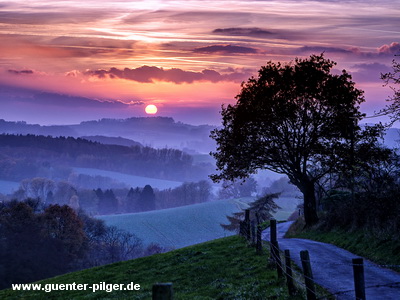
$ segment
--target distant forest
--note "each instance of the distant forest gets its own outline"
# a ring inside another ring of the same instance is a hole
[[[146,145],[158,148],[162,148],[166,145],[171,148],[185,150],[188,152],[193,152],[208,153],[215,148],[215,142],[209,138],[210,131],[216,126],[204,125],[198,126],[175,122],[173,118],[167,117],[134,117],[125,119],[105,119],[81,122],[80,124],[68,125],[49,125],[29,124],[23,121],[14,122],[0,119],[0,133],[9,134],[31,134],[57,137],[62,136],[80,137],[89,136],[88,140],[93,140],[92,136],[103,136],[102,144],[105,138],[110,139],[106,144],[111,144],[110,137],[114,137],[113,144],[118,144],[127,145],[128,141],[118,140],[114,138],[125,138]]]
[[[193,158],[182,151],[168,148],[156,149],[146,146],[135,145],[137,146],[106,145],[80,138],[29,135],[1,134],[0,139],[0,179],[15,181],[19,181],[26,178],[43,177],[43,173],[49,173],[57,167],[81,167],[94,168],[141,176],[182,181],[197,181],[206,178],[211,166],[193,164]]]
[[[23,201],[27,199],[33,199],[41,205],[68,205],[76,210],[80,209],[91,215],[101,215],[121,213],[132,213],[187,205],[209,201],[212,196],[211,184],[204,180],[197,182],[184,183],[180,186],[163,190],[153,189],[150,185],[146,185],[142,188],[138,187],[134,188],[107,189],[101,188],[93,189],[79,188],[68,182],[62,181],[57,182],[46,178],[34,178],[21,181],[19,189],[12,194],[8,196],[6,202],[13,200]]]

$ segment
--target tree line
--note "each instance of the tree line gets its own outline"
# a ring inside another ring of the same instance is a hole
[[[135,235],[116,228],[106,226],[103,221],[89,217],[81,211],[77,212],[67,205],[54,205],[42,206],[38,200],[28,199],[24,201],[13,201],[0,204],[0,289],[10,287],[12,283],[26,283],[77,270],[135,258],[165,251],[161,246],[154,244],[144,247],[141,240]]]
[[[8,197],[11,199],[16,199],[21,201],[27,198],[38,199],[41,204],[48,205],[52,204],[67,205],[75,209],[81,209],[92,215],[103,215],[121,213],[133,213],[181,206],[205,202],[210,200],[212,195],[210,183],[204,180],[197,182],[190,182],[184,183],[180,186],[163,190],[153,189],[150,185],[146,185],[142,188],[138,187],[134,188],[103,189],[101,188],[93,189],[79,188],[68,182],[62,181],[55,181],[45,178],[24,179],[20,184],[20,188]]]

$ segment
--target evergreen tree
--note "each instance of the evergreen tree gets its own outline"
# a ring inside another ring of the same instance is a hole
[[[140,200],[141,210],[144,211],[155,210],[155,204],[156,206],[155,199],[155,195],[153,189],[150,185],[146,185],[143,189],[140,195]]]

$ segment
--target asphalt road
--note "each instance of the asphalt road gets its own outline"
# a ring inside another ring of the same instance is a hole
[[[304,239],[296,239],[298,238],[288,239],[283,237],[292,222],[285,222],[277,225],[278,242],[281,250],[290,249],[291,257],[299,267],[301,266],[300,255],[300,250],[308,250],[315,282],[322,286],[332,293],[346,292],[337,295],[337,299],[355,299],[353,274],[352,259],[359,257],[347,251],[330,244],[323,243]],[[364,260],[364,268],[366,292],[366,300],[400,300],[400,274],[388,269],[379,266],[365,259]],[[269,241],[270,234],[269,229],[263,232],[263,239]],[[373,286],[390,284],[388,283],[398,283],[391,286],[381,287],[371,287]]]

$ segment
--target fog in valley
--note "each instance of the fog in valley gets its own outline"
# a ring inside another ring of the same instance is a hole
[[[208,177],[217,169],[210,152],[215,150],[215,143],[210,137],[210,131],[216,127],[205,125],[197,126],[180,123],[165,117],[143,117],[124,119],[104,119],[71,125],[43,126],[21,122],[0,121],[0,201],[3,221],[9,222],[3,234],[14,236],[16,243],[8,242],[5,257],[12,256],[21,246],[20,238],[30,234],[30,239],[22,241],[31,251],[21,254],[21,263],[36,256],[42,263],[38,265],[19,265],[20,271],[7,275],[2,282],[2,289],[15,281],[28,282],[75,270],[167,251],[234,234],[220,226],[228,222],[227,217],[246,208],[256,197],[266,193],[282,193],[277,202],[281,208],[275,216],[285,220],[296,210],[300,200],[299,193],[285,176],[266,171],[251,177],[245,182],[215,184]],[[54,259],[54,249],[63,249]],[[16,266],[4,263],[5,270]],[[51,266],[45,269],[40,268],[43,262]],[[74,235],[74,240],[65,240],[68,235]],[[30,276],[25,275],[33,270]]]

